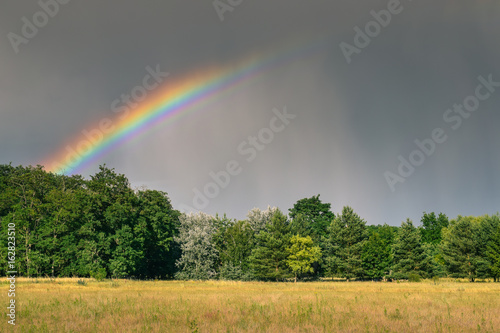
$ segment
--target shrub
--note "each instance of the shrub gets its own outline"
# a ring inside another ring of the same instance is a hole
[[[419,274],[415,273],[409,273],[408,276],[408,280],[411,282],[420,282],[421,280],[421,276]]]
[[[90,274],[91,277],[98,281],[102,281],[106,278],[107,274],[106,269],[104,268],[100,268],[96,271],[98,272],[91,271]]]

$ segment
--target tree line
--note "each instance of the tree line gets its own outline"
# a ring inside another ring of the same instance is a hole
[[[498,281],[500,277],[500,215],[462,216],[450,220],[442,213],[424,213],[418,227],[409,218],[398,227],[386,225],[369,225],[348,205],[336,214],[331,211],[331,204],[322,202],[319,195],[299,200],[285,213],[277,208],[252,209],[245,220],[236,220],[223,216],[200,213],[183,214],[175,210],[165,192],[146,189],[133,190],[127,178],[104,166],[88,180],[79,175],[67,176],[46,172],[43,167],[0,165],[0,251],[3,258],[9,258],[8,227],[15,225],[15,258],[18,275],[30,277],[66,277],[125,278],[259,280],[267,281],[308,280],[329,277],[350,280],[382,280],[403,279],[418,280],[422,278],[443,277],[466,278],[472,281],[489,278]],[[10,270],[5,259],[0,269],[3,275]]]

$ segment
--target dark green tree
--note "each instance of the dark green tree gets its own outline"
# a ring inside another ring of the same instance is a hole
[[[443,238],[441,246],[441,255],[444,261],[448,274],[453,277],[467,278],[473,283],[477,276],[477,270],[482,258],[478,255],[477,234],[479,223],[476,218],[459,216],[456,219],[451,221],[448,228],[443,229]]]
[[[8,184],[11,188],[8,192],[12,197],[9,212],[2,220],[2,224],[15,223],[16,227],[16,254],[19,274],[27,276],[38,276],[43,274],[48,262],[47,258],[44,254],[41,244],[43,240],[41,231],[48,218],[46,214],[46,194],[50,192],[55,186],[55,179],[54,175],[46,173],[41,166],[31,167],[26,168],[18,167],[10,170],[10,176],[8,180]]]
[[[389,270],[392,262],[391,248],[391,244],[382,238],[380,236],[377,232],[373,232],[364,244],[361,257],[362,261],[362,266],[365,277],[374,280],[378,280],[389,274]]]
[[[491,274],[495,282],[500,280],[500,226],[498,226],[496,230],[492,235],[491,239],[488,243],[486,250],[486,256],[489,260],[489,267],[491,271]]]
[[[371,225],[367,226],[368,237],[375,233],[377,233],[380,237],[387,245],[392,246],[396,238],[399,228],[400,227],[394,226],[389,226],[389,225],[385,223],[384,225]]]
[[[286,260],[288,256],[286,249],[289,245],[290,236],[290,227],[288,219],[282,212],[278,210],[273,215],[270,222],[267,226],[266,230],[260,232],[256,237],[256,245],[252,252],[250,259],[250,266],[256,278],[263,280],[282,280],[290,276],[290,272],[287,265]]]
[[[220,260],[220,278],[223,279],[235,280],[240,279],[246,280],[251,279],[249,264],[249,258],[254,245],[254,233],[248,221],[231,221],[230,224],[223,228],[219,228],[215,238]]]
[[[334,218],[334,214],[330,211],[331,207],[331,203],[324,203],[320,200],[319,195],[310,198],[306,198],[299,200],[294,204],[293,208],[289,209],[289,215],[292,221],[291,225],[293,233],[298,233],[303,236],[310,236],[316,244],[319,244],[322,237],[326,237],[328,227]]]
[[[153,278],[173,278],[175,271],[175,262],[179,257],[181,252],[174,241],[174,237],[178,235],[179,221],[180,212],[173,208],[166,192],[147,190],[137,192],[138,201],[137,216],[137,220],[134,227],[135,234],[143,239],[143,253],[144,255],[138,276]]]
[[[117,174],[114,169],[108,168],[104,165],[99,167],[99,171],[87,182],[88,191],[86,201],[87,205],[83,224],[80,229],[82,237],[80,243],[82,256],[80,257],[86,274],[94,273],[104,268],[108,271],[106,275],[116,277],[135,276],[136,270],[139,266],[143,257],[142,250],[144,239],[140,237],[135,237],[133,226],[136,220],[137,208],[137,198],[131,188],[128,179],[122,174]]]
[[[419,231],[413,224],[412,220],[408,219],[402,223],[393,247],[393,258],[392,277],[396,279],[407,279],[410,274],[416,274],[422,277],[427,277],[426,256],[424,249],[422,245],[421,238]]]
[[[355,213],[351,207],[345,206],[340,215],[336,216],[328,228],[329,234],[325,245],[327,253],[326,262],[329,275],[344,277],[348,279],[355,278],[363,278],[363,273],[362,260],[361,256],[364,243],[367,237],[366,222]]]
[[[23,276],[89,276],[97,272],[106,276],[167,277],[173,274],[173,256],[171,250],[179,213],[172,209],[166,194],[150,191],[134,193],[131,189],[127,178],[104,166],[89,180],[84,180],[79,174],[72,177],[45,172],[42,167],[16,167],[0,165],[0,225],[3,231],[11,222],[16,225],[16,251],[17,271]],[[6,246],[5,237],[6,233],[1,233],[0,239]],[[0,253],[6,255],[6,247],[0,246]],[[5,273],[5,265],[0,268]]]
[[[487,254],[488,250],[488,246],[494,241],[494,236],[497,230],[500,225],[500,216],[497,214],[492,216],[488,215],[484,215],[476,218],[478,221],[476,232],[476,240],[477,252],[480,259],[478,260],[477,275],[478,278],[494,278],[494,274],[491,269],[492,265],[490,258]]]
[[[440,243],[442,238],[441,234],[441,230],[449,225],[448,217],[441,212],[437,217],[434,212],[430,213],[424,213],[421,219],[422,226],[420,229],[422,242],[427,243],[436,244]]]

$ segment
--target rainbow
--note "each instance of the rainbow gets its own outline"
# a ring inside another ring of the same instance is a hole
[[[78,173],[97,162],[97,160],[120,145],[138,137],[149,129],[159,124],[170,123],[217,100],[221,95],[229,93],[242,86],[252,82],[267,71],[313,54],[323,48],[324,42],[309,43],[306,47],[289,47],[276,55],[254,55],[247,58],[235,65],[206,69],[170,83],[167,77],[165,87],[155,88],[157,92],[151,95],[122,120],[116,120],[110,133],[104,134],[102,139],[92,143],[81,135],[65,145],[60,151],[42,163],[50,172],[69,175]],[[87,149],[83,151],[75,149],[85,140]]]

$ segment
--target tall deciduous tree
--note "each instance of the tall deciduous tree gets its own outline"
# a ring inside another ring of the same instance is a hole
[[[144,259],[142,263],[139,276],[160,278],[173,277],[175,270],[175,262],[180,255],[179,251],[174,241],[174,237],[178,234],[180,213],[172,207],[170,200],[165,192],[151,190],[137,191],[138,200],[138,207],[137,222],[134,228],[137,235],[144,239]]]
[[[261,231],[265,230],[270,223],[273,216],[278,210],[278,208],[268,206],[266,210],[262,210],[258,208],[254,208],[248,212],[247,216],[247,220],[252,230],[257,234]]]
[[[204,280],[211,279],[216,277],[216,268],[218,257],[218,253],[212,240],[216,230],[214,220],[216,218],[204,213],[183,215],[180,216],[179,235],[174,239],[179,243],[182,254],[177,263],[179,271],[175,276],[180,279],[187,279]]]
[[[303,236],[310,236],[318,245],[322,238],[326,236],[328,227],[334,218],[334,214],[330,210],[332,204],[324,203],[320,200],[319,195],[310,198],[306,198],[299,200],[294,204],[293,208],[289,209],[289,215],[292,220],[292,232],[301,234]]]
[[[448,226],[449,224],[448,218],[445,214],[441,213],[437,216],[434,212],[430,213],[425,213],[425,211],[421,219],[422,226],[420,230],[422,242],[427,243],[436,244],[440,243],[442,238],[441,233],[442,229]]]

